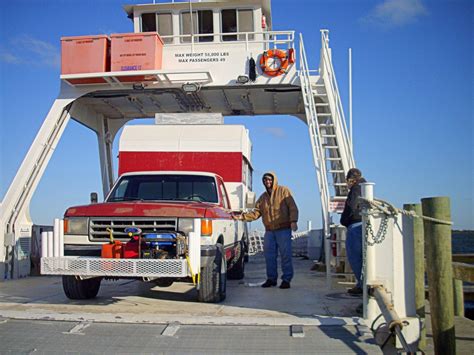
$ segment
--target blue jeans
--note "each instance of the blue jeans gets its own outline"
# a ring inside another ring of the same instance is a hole
[[[266,264],[267,279],[274,281],[277,281],[278,277],[277,263],[278,251],[280,252],[282,273],[282,280],[285,281],[290,282],[293,276],[292,253],[291,233],[291,229],[279,229],[281,230],[270,231],[266,231],[264,237],[264,253]]]
[[[357,286],[362,288],[362,282],[361,278],[362,270],[362,222],[351,224],[347,229],[346,242],[346,251],[347,257],[357,281]]]

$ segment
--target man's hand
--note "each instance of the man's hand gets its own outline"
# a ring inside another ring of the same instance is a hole
[[[237,220],[241,220],[239,221],[243,220],[243,217],[241,213],[233,213],[231,214],[232,218],[232,219]]]
[[[296,230],[297,232],[298,227],[296,222],[291,222],[291,230],[295,232]]]

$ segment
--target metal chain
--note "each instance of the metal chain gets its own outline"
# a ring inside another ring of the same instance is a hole
[[[366,278],[365,280],[366,270],[366,252],[368,246],[373,246],[377,244],[381,244],[385,239],[388,228],[388,224],[389,216],[385,214],[382,218],[381,223],[378,230],[375,236],[372,227],[372,225],[369,218],[367,218],[366,223],[366,227],[364,233],[364,244],[362,250],[362,259],[361,278],[362,282],[366,285]],[[369,236],[373,240],[371,241],[369,240]]]
[[[375,236],[372,228],[372,224],[370,223],[370,219],[367,219],[366,223],[365,236],[365,240],[368,246],[372,246],[376,244],[380,244],[384,241],[388,227],[388,221],[389,217],[386,215],[384,215],[381,220],[380,226],[378,231],[376,235]],[[371,241],[369,240],[369,236],[373,240]]]

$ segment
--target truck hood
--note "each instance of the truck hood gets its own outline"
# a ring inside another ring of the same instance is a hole
[[[212,209],[217,206],[212,204],[197,202],[151,202],[133,201],[131,202],[119,202],[99,203],[87,205],[70,207],[65,213],[65,217],[101,217],[105,216],[112,217],[176,217],[201,218],[205,218],[207,209]]]

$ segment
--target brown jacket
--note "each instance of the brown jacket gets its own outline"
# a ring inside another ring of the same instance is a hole
[[[271,195],[266,191],[260,196],[256,203],[255,209],[251,212],[243,213],[242,216],[245,221],[252,221],[262,217],[263,223],[267,231],[272,231],[281,229],[290,228],[292,222],[298,222],[298,209],[289,189],[287,187],[278,185],[277,177],[275,173],[269,172],[265,174],[271,174],[273,177],[273,185]]]

